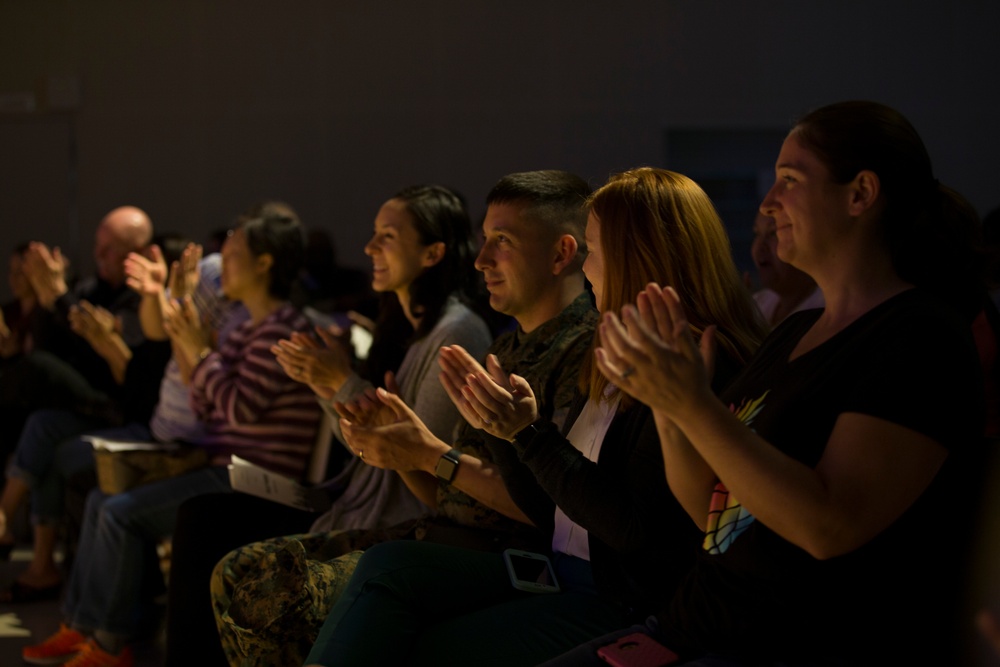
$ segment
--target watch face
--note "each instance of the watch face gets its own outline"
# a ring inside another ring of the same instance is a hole
[[[445,481],[451,482],[454,476],[458,466],[458,459],[460,455],[456,450],[452,450],[442,455],[438,462],[435,472],[436,476]]]

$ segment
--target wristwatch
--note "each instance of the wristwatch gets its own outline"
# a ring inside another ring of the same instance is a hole
[[[435,473],[438,478],[449,483],[453,480],[459,465],[461,452],[453,448],[442,454],[436,466]]]

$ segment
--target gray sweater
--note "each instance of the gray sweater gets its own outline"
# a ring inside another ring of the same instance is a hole
[[[477,359],[483,357],[491,341],[489,330],[481,318],[456,299],[450,298],[439,321],[429,334],[410,346],[396,375],[402,398],[438,438],[450,443],[461,417],[439,381],[438,354],[441,346],[459,344]],[[430,513],[430,509],[412,495],[397,472],[371,467],[353,456],[334,480],[348,485],[344,492],[327,512],[318,518],[311,528],[312,532],[324,532],[337,529],[374,528],[393,525]],[[324,408],[334,419],[334,433],[342,443],[337,414],[332,405],[336,401],[346,402],[357,396],[373,384],[353,374],[330,401],[320,401]]]

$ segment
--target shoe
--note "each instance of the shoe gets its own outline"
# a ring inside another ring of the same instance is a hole
[[[29,603],[33,602],[58,600],[60,596],[62,588],[62,582],[46,586],[38,587],[20,582],[15,580],[6,590],[0,592],[0,603]]]
[[[30,646],[25,646],[22,650],[22,658],[26,663],[41,665],[61,664],[77,655],[86,639],[82,634],[73,629],[61,623],[59,631],[41,643]]]
[[[79,653],[62,667],[133,667],[133,660],[131,652],[128,648],[124,648],[120,654],[116,656],[109,653],[100,648],[94,640],[90,639],[79,646]]]

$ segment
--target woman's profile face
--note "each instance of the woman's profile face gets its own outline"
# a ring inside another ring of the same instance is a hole
[[[583,270],[592,287],[595,297],[597,309],[602,312],[604,308],[603,298],[604,278],[604,261],[600,238],[600,221],[591,210],[589,214],[585,232],[585,237],[588,253],[583,265]]]
[[[849,228],[847,209],[849,202],[849,186],[834,183],[826,166],[798,137],[794,129],[784,141],[775,166],[776,180],[759,208],[761,212],[775,220],[776,253],[781,260],[807,272],[818,262],[822,262],[835,255],[841,239]]]
[[[245,297],[253,287],[262,281],[266,290],[267,275],[261,277],[260,272],[256,270],[256,260],[249,247],[244,230],[239,228],[230,232],[221,250],[222,265],[221,270],[221,287],[225,296],[231,300],[238,301]]]
[[[398,200],[389,200],[380,209],[375,219],[373,236],[363,249],[372,261],[372,288],[378,292],[399,292],[408,291],[410,285],[423,271],[426,267],[432,265],[430,247],[422,244],[412,218],[404,203]]]

